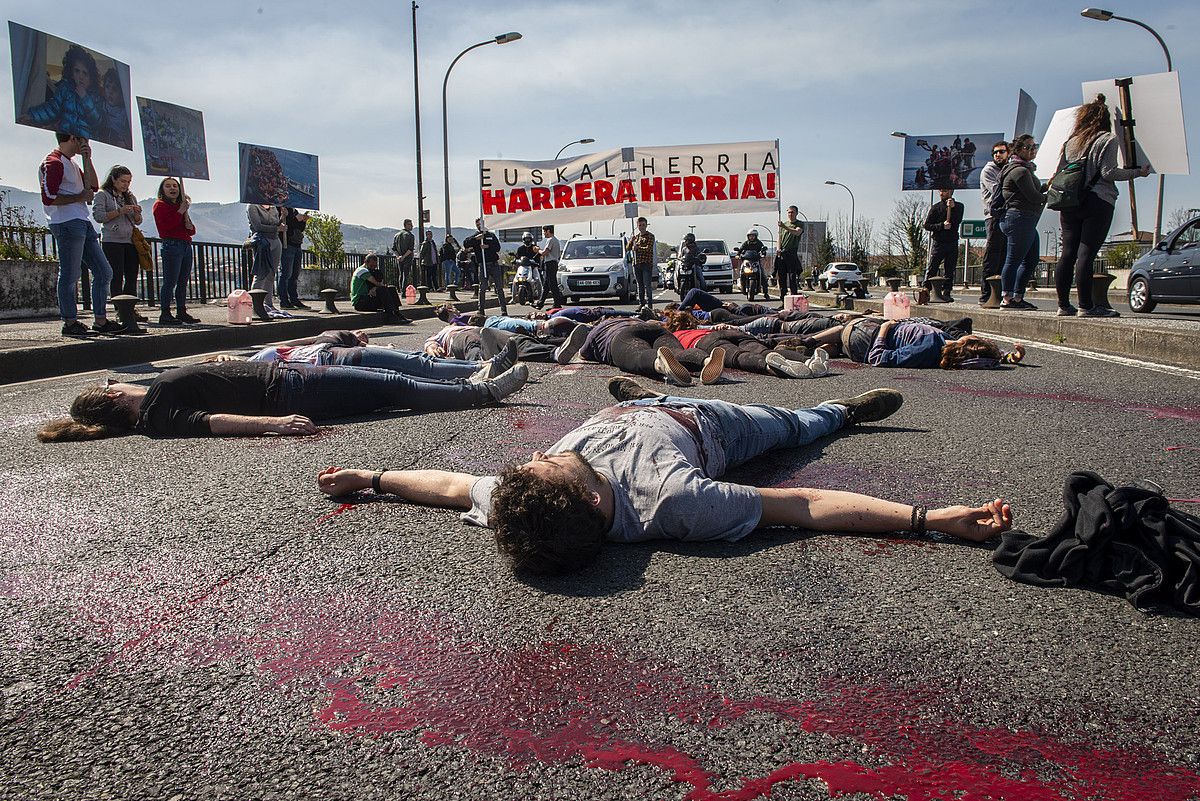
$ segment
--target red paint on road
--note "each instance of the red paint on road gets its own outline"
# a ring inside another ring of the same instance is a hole
[[[336,510],[335,510],[317,518],[316,524],[319,525],[356,507],[359,504],[349,503],[341,503]]]
[[[585,767],[617,772],[640,765],[655,768],[690,788],[685,797],[691,801],[742,801],[769,796],[776,785],[801,779],[820,779],[833,797],[855,793],[913,801],[958,798],[980,801],[1132,801],[1139,799],[1182,801],[1200,792],[1200,774],[1141,747],[1102,748],[1041,733],[980,726],[961,720],[956,702],[927,687],[918,690],[879,682],[874,685],[838,678],[827,681],[814,699],[729,698],[712,689],[719,679],[697,684],[672,666],[602,646],[552,642],[513,648],[496,648],[443,621],[377,609],[284,617],[253,644],[262,667],[293,692],[307,690],[320,697],[316,720],[333,731],[376,737],[413,732],[429,745],[507,758],[516,766],[581,762]],[[740,732],[717,734],[753,717],[756,733],[763,730],[763,715],[778,722],[781,754],[798,747],[831,755],[825,759],[785,762],[757,777],[728,778],[705,766],[706,759],[729,753]],[[680,725],[702,729],[713,753],[688,753],[670,742]]]

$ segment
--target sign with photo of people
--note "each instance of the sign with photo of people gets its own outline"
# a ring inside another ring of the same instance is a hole
[[[128,150],[133,148],[130,99],[130,70],[128,65],[84,46],[10,21],[9,25],[16,122],[41,129],[73,134]]]
[[[1005,138],[1003,133],[994,133],[905,136],[902,190],[980,189],[980,172],[990,159],[990,148],[992,144]]]
[[[139,97],[135,98],[138,106],[145,156],[146,174],[156,176],[171,176],[207,180],[209,176],[203,118],[202,112],[162,101]]]
[[[248,204],[259,204],[283,206],[301,209],[319,210],[319,173],[317,156],[268,146],[239,143],[239,170],[240,202]]]

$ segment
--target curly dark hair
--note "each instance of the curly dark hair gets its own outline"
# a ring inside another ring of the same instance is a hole
[[[582,481],[565,479],[550,482],[516,466],[503,472],[492,496],[492,507],[488,522],[494,527],[498,549],[509,559],[514,572],[535,575],[561,575],[581,569],[593,560],[600,551],[606,528],[605,516],[590,502],[588,490]]]

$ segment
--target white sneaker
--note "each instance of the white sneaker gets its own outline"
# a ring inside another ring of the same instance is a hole
[[[818,347],[811,358],[805,362],[813,377],[820,377],[829,374],[828,360],[829,354],[825,349]]]
[[[769,369],[780,377],[801,379],[813,377],[813,372],[806,363],[795,360],[790,360],[779,353],[773,352],[766,355],[766,363]]]

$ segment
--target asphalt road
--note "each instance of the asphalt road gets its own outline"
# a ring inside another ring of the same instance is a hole
[[[612,367],[539,365],[534,382],[505,407],[456,414],[396,415],[332,426],[307,439],[153,441],[138,437],[77,444],[39,445],[33,432],[96,376],[5,386],[0,425],[6,500],[0,513],[0,796],[12,799],[501,798],[572,799],[1185,799],[1200,796],[1200,698],[1196,620],[1140,614],[1120,598],[1080,590],[1032,588],[999,576],[986,549],[942,542],[758,531],[739,544],[614,546],[580,576],[527,585],[506,574],[487,532],[465,526],[451,513],[371,499],[343,507],[317,494],[313,474],[326,465],[490,471],[542,447],[608,402],[603,385]],[[1156,371],[1032,346],[1027,365],[1011,371],[955,373],[841,368],[830,378],[793,382],[733,373],[731,383],[690,391],[698,396],[804,405],[882,385],[901,387],[908,402],[886,425],[856,429],[800,451],[773,454],[730,476],[749,483],[843,488],[929,503],[975,502],[1002,494],[1013,501],[1019,526],[1040,533],[1058,520],[1065,474],[1086,467],[1118,482],[1145,475],[1177,499],[1200,499],[1200,385],[1195,374]],[[413,346],[421,332],[403,329],[378,340]]]

